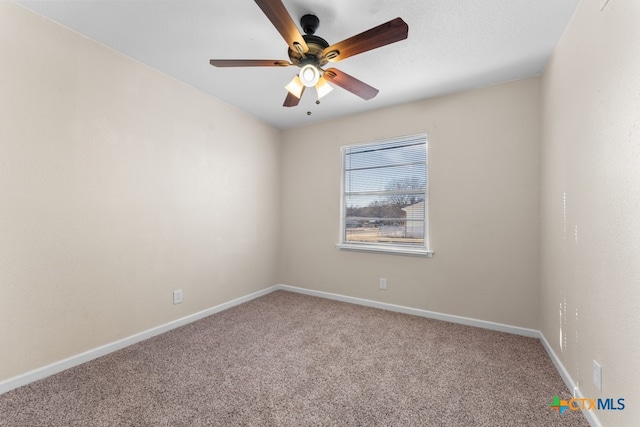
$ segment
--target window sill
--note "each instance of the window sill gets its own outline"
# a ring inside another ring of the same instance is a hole
[[[432,257],[434,253],[426,248],[396,247],[381,245],[354,244],[348,243],[336,244],[336,248],[343,250],[365,252],[384,253],[389,254],[414,256],[423,257]]]

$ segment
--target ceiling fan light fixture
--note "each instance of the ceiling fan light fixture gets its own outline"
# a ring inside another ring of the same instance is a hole
[[[327,81],[324,77],[321,77],[316,85],[316,89],[318,97],[318,101],[320,99],[329,93],[333,90],[333,88]]]
[[[285,87],[289,93],[290,93],[298,98],[300,98],[302,94],[304,87],[304,86],[297,74],[291,81],[290,83],[285,86]]]
[[[320,73],[317,67],[312,64],[305,64],[301,69],[299,74],[299,78],[304,86],[308,87],[312,87],[316,85],[320,78]]]

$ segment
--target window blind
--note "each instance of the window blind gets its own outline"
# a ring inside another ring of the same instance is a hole
[[[348,146],[343,149],[344,174],[343,179],[344,242],[356,242],[364,244],[380,244],[425,246],[426,221],[427,161],[426,134],[412,136],[361,145]]]

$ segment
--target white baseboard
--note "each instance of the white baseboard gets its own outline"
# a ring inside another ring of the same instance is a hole
[[[535,338],[540,338],[540,332],[536,330],[503,324],[436,312],[391,304],[370,300],[313,290],[280,284],[275,286],[276,289],[284,290],[303,294],[366,306],[396,312],[455,323],[519,335]]]
[[[564,382],[575,398],[584,398],[580,390],[561,361],[544,335],[540,331],[540,340],[542,344]],[[582,412],[589,423],[593,427],[603,427],[593,410],[582,409]]]
[[[337,294],[279,284],[187,316],[122,339],[87,351],[34,370],[0,382],[0,394],[1,394],[95,359],[163,333],[265,295],[277,290],[282,290],[396,312],[503,332],[540,339],[542,344],[567,387],[574,393],[574,397],[584,397],[542,333],[536,330],[442,313],[419,309]],[[593,411],[582,410],[591,426],[596,427],[602,426]]]
[[[0,395],[17,388],[39,380],[73,367],[79,365],[155,336],[222,311],[265,295],[278,289],[276,285],[262,290],[187,316],[116,341],[87,351],[53,363],[49,365],[45,366],[0,382]]]

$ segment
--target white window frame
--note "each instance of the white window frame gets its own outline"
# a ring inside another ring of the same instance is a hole
[[[433,252],[429,247],[429,202],[428,198],[429,178],[429,146],[428,133],[423,133],[356,144],[352,144],[341,147],[341,176],[340,209],[340,219],[339,242],[335,247],[342,250],[370,252],[427,257],[433,256]],[[346,220],[345,191],[346,171],[345,154],[347,149],[354,147],[358,147],[388,143],[399,142],[407,140],[421,138],[425,138],[426,162],[425,182],[424,201],[425,205],[424,212],[424,241],[422,245],[412,245],[388,243],[373,243],[345,241],[346,235]]]

